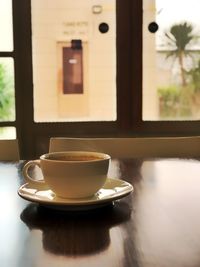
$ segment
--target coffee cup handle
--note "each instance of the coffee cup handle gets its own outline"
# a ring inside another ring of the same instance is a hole
[[[28,171],[31,166],[38,166],[41,170],[40,160],[31,160],[33,161],[28,161],[24,166],[22,170],[23,175],[26,182],[30,185],[37,188],[38,189],[46,189],[47,187],[47,186],[44,180],[37,180],[33,178],[29,175]]]

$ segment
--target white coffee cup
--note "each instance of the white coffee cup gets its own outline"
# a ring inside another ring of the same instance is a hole
[[[57,196],[65,198],[82,198],[91,196],[97,192],[98,190],[102,188],[106,181],[108,172],[109,164],[111,157],[105,153],[84,151],[69,151],[65,152],[54,152],[42,155],[39,160],[35,160],[27,162],[23,168],[23,174],[26,182],[30,184],[30,186],[36,187],[38,189],[47,188],[52,190]],[[37,180],[30,176],[28,172],[30,166],[34,166],[36,165],[41,168],[43,176],[43,180]]]

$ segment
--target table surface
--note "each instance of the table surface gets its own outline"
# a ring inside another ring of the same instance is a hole
[[[134,185],[134,192],[120,200],[116,201],[114,205],[90,211],[72,212],[61,212],[50,210],[20,198],[17,193],[17,189],[24,183],[21,171],[24,162],[16,163],[0,163],[0,204],[1,208],[0,221],[0,267],[62,267],[66,266],[89,267],[115,266],[146,267],[192,267],[200,266],[200,161],[196,159],[125,159],[123,160],[113,160],[109,170],[110,177],[126,180]]]

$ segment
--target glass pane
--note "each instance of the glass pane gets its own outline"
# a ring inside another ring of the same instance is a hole
[[[12,51],[13,49],[13,31],[12,12],[12,0],[0,0],[0,34],[1,38],[0,45],[0,51]]]
[[[0,127],[0,139],[16,139],[16,128],[14,127]]]
[[[200,22],[199,18],[200,0],[174,0],[172,5],[171,1],[157,0],[144,0],[143,3],[144,14],[143,33],[143,120],[200,120]],[[156,22],[158,26],[158,31],[155,23],[151,22]]]
[[[112,121],[116,120],[116,17],[116,5],[115,0],[106,0],[100,1],[96,5],[94,0],[86,0],[82,1],[76,0],[59,0],[55,1],[49,0],[32,0],[32,24],[33,64],[34,96],[34,121],[39,122],[70,121]]]
[[[13,59],[11,58],[0,58],[0,121],[14,121],[15,119],[15,99],[14,80],[14,66]]]

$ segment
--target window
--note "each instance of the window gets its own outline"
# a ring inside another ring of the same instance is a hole
[[[83,48],[79,49],[68,47],[64,47],[62,51],[63,59],[62,64],[63,62],[63,65],[62,70],[63,68],[62,75],[63,79],[61,80],[63,81],[62,86],[62,90],[63,94],[82,94],[84,93],[83,88],[83,72],[82,53],[82,49]]]
[[[173,121],[200,120],[200,37],[199,9],[200,5],[199,1],[193,0],[190,1],[186,0],[181,0],[181,7],[179,1],[173,1],[173,8],[170,1],[154,0],[144,0],[143,3],[143,68],[143,120],[163,121],[164,120]]]
[[[15,96],[14,73],[14,65],[15,61],[13,47],[13,33],[12,10],[12,0],[5,1],[0,1],[0,33],[1,37],[0,48],[0,139],[12,139],[16,138],[16,125],[15,120],[16,116],[15,111]]]
[[[44,1],[38,0],[31,0],[31,16],[33,65],[34,101],[34,120],[38,123],[46,122],[91,121],[116,121],[116,0],[106,0],[100,3],[96,11],[95,1],[91,0],[77,1],[69,1],[57,0],[56,4],[49,0]]]
[[[155,0],[143,0],[143,24],[142,33],[143,41],[142,45],[143,49],[142,74],[142,112],[141,117],[144,131],[148,133],[170,135],[199,134],[200,120],[199,89],[198,80],[200,75],[199,62],[200,51],[199,48],[200,41],[199,36],[200,26],[198,18],[199,1],[194,0],[190,1],[186,0],[181,1],[175,0],[172,5],[169,1]]]

